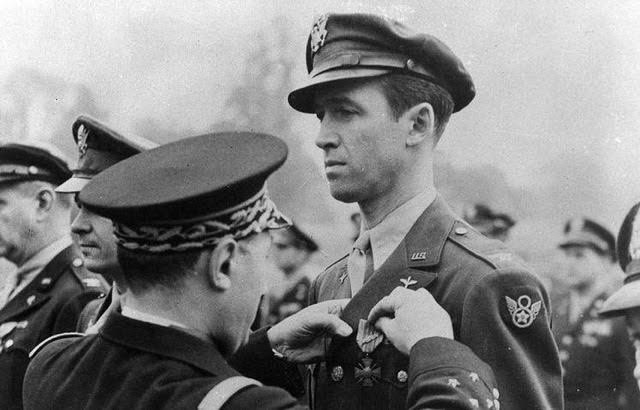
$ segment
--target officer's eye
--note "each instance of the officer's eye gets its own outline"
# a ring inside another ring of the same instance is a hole
[[[73,197],[75,203],[77,207],[81,209],[82,207],[82,205],[80,201],[79,200],[79,194],[76,193]]]
[[[316,111],[316,116],[318,119],[318,120],[322,121],[322,118],[323,120],[325,114],[324,111]]]

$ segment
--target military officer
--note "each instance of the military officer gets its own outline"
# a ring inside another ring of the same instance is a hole
[[[515,225],[515,221],[512,217],[505,213],[494,212],[489,206],[479,203],[474,205],[465,211],[463,218],[477,230],[484,235],[490,238],[505,241],[508,239],[510,229]]]
[[[307,306],[311,281],[320,270],[310,263],[310,258],[319,249],[315,241],[295,224],[288,228],[276,231],[273,235],[272,256],[276,266],[283,275],[283,280],[274,286],[270,287],[266,295],[268,315],[265,324],[274,324],[293,314]]]
[[[0,147],[0,255],[16,265],[17,269],[4,278],[4,285],[0,292],[0,409],[22,409],[22,379],[27,368],[29,351],[46,338],[56,333],[74,330],[80,313],[85,304],[97,297],[104,291],[99,280],[88,275],[83,266],[83,262],[72,246],[69,230],[71,206],[70,198],[55,193],[53,189],[71,175],[65,162],[60,157],[41,147],[19,144],[7,144]]]
[[[615,292],[603,303],[600,313],[601,317],[617,317],[621,316],[625,318],[630,339],[635,351],[635,367],[633,373],[640,389],[640,280],[640,234],[640,203],[636,203],[627,213],[619,231],[616,245],[619,264],[625,273],[624,285]]]
[[[322,334],[348,336],[353,330],[337,316],[346,301],[328,301],[305,309],[273,327],[256,332],[232,359],[234,366],[247,372],[242,376],[225,361],[247,340],[249,325],[255,316],[263,286],[261,272],[270,249],[270,231],[288,224],[267,195],[264,180],[284,162],[287,150],[283,142],[275,137],[250,133],[223,133],[183,139],[121,161],[95,177],[78,195],[83,208],[113,220],[118,244],[118,258],[127,287],[127,300],[121,311],[110,314],[98,334],[53,338],[36,349],[27,373],[24,392],[26,409],[134,408],[237,409],[301,408],[295,399],[281,388],[262,386],[260,381],[280,386],[300,381],[294,362],[304,362],[323,356],[326,344]],[[408,406],[473,409],[480,403],[498,404],[490,368],[478,360],[468,348],[452,340],[453,328],[449,317],[428,292],[397,289],[369,312],[367,331],[372,341],[379,336],[373,322],[402,353],[410,356]],[[430,326],[414,326],[412,318],[418,316],[430,322]]]
[[[321,128],[315,142],[324,153],[325,173],[331,195],[339,201],[359,204],[362,216],[361,233],[351,253],[330,266],[312,284],[310,302],[346,297],[352,298],[341,317],[355,329],[371,307],[398,285],[412,289],[427,288],[452,317],[455,338],[468,346],[496,371],[502,405],[509,409],[562,409],[562,384],[558,352],[550,330],[549,302],[546,290],[527,266],[499,241],[488,240],[454,214],[435,190],[433,180],[433,150],[443,133],[451,113],[461,111],[475,96],[473,81],[461,62],[445,44],[431,35],[416,33],[399,22],[373,15],[357,14],[328,14],[316,19],[307,42],[306,61],[310,79],[288,95],[290,105],[298,111],[317,114]],[[333,339],[325,364],[314,368],[316,406],[321,409],[353,409],[402,408],[407,393],[406,360],[392,345],[381,343],[374,348],[362,346],[362,337],[355,334],[350,337]]]
[[[613,280],[619,276],[615,265],[615,238],[605,227],[588,218],[576,218],[565,223],[564,238],[560,245],[568,261],[568,270],[565,275],[567,292],[556,306],[554,317],[554,333],[560,349],[560,356],[564,372],[565,405],[567,409],[640,409],[640,397],[633,375],[633,352],[629,343],[624,322],[621,318],[607,319],[598,316],[598,312],[607,296]]]
[[[77,195],[81,190],[95,175],[121,160],[145,150],[156,147],[158,144],[138,136],[121,134],[102,122],[87,115],[80,115],[72,126],[72,134],[78,148],[79,159],[71,177],[56,188],[56,192]],[[115,281],[114,287],[118,288],[118,281],[121,285],[119,292],[123,293],[121,275],[116,255],[116,244],[111,221],[80,207],[79,211],[72,222],[71,229],[74,238],[84,257],[86,267],[93,272],[103,275],[110,282]],[[77,331],[84,332],[110,304],[112,294],[110,291],[106,298],[90,302],[83,311],[78,322]]]

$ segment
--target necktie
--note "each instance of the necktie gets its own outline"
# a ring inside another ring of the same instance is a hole
[[[352,296],[358,292],[371,275],[373,271],[373,258],[371,250],[370,238],[369,231],[363,231],[355,242],[349,257],[347,266],[351,287],[351,292]]]

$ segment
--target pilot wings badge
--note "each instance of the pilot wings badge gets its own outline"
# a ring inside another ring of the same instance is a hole
[[[531,298],[527,295],[522,295],[518,297],[517,301],[507,296],[505,296],[507,307],[514,325],[519,328],[527,328],[534,322],[541,308],[541,301],[534,302],[533,304]]]

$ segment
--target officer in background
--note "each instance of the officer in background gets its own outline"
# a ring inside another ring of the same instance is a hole
[[[0,255],[15,264],[17,269],[8,275],[0,292],[0,409],[22,409],[22,382],[28,363],[29,352],[39,343],[53,334],[74,330],[80,313],[86,303],[102,294],[101,282],[89,276],[83,268],[83,262],[72,246],[69,229],[69,223],[72,206],[70,197],[54,193],[55,187],[72,175],[63,159],[43,148],[20,144],[7,144],[0,147]]]
[[[306,307],[308,303],[309,290],[311,281],[320,270],[310,263],[311,256],[318,251],[318,246],[314,240],[300,229],[296,224],[292,224],[289,228],[278,230],[273,233],[272,257],[276,266],[283,275],[281,282],[269,288],[266,298],[268,309],[268,315],[265,325],[275,324]]]
[[[56,188],[56,192],[77,195],[81,190],[95,175],[122,160],[143,151],[158,146],[156,143],[133,135],[125,136],[114,130],[105,124],[87,115],[80,115],[72,126],[72,134],[78,149],[78,162],[72,176],[61,185]],[[121,269],[117,261],[115,240],[112,221],[82,208],[76,197],[76,202],[80,208],[71,225],[72,236],[84,258],[86,268],[105,277],[110,283],[115,280],[114,285],[120,294],[124,293]],[[104,312],[111,302],[112,290],[105,299],[92,301],[84,309],[78,322],[77,331],[84,332]]]
[[[257,331],[232,359],[236,368],[247,372],[242,376],[225,361],[248,339],[249,325],[255,316],[264,286],[261,270],[270,251],[270,231],[289,224],[266,195],[265,180],[286,160],[286,145],[275,137],[250,133],[220,133],[181,140],[121,161],[95,177],[78,195],[82,206],[114,221],[119,260],[128,291],[123,311],[110,314],[98,334],[64,337],[49,340],[36,349],[25,379],[25,409],[163,409],[273,409],[302,408],[293,397],[280,388],[263,386],[262,381],[276,387],[301,383],[295,364],[323,357],[327,343],[322,334],[348,336],[353,330],[337,317],[346,301],[328,301],[305,309],[271,328]],[[494,384],[490,368],[478,360],[468,348],[452,340],[453,331],[449,317],[427,292],[397,289],[369,312],[370,318],[404,354],[411,356],[408,407],[476,409],[478,400],[494,402],[493,395]],[[415,316],[430,322],[430,326],[413,326]]]
[[[617,254],[619,263],[625,274],[624,284],[603,303],[600,315],[607,318],[620,317],[625,317],[630,340],[635,350],[635,367],[633,373],[640,389],[640,203],[636,203],[629,211],[625,217],[619,232],[617,240]]]
[[[398,22],[373,15],[355,14],[328,14],[320,17],[314,24],[307,43],[306,58],[309,82],[289,94],[289,104],[296,110],[317,115],[321,125],[315,144],[324,151],[325,172],[331,195],[341,202],[358,203],[362,216],[361,233],[350,254],[330,266],[312,284],[310,302],[352,297],[341,318],[358,331],[348,338],[333,340],[325,363],[314,370],[316,404],[319,409],[352,409],[403,408],[407,394],[407,359],[392,346],[367,335],[360,325],[373,305],[398,286],[427,289],[452,317],[455,339],[467,345],[496,372],[504,409],[562,409],[562,388],[560,362],[550,328],[549,303],[546,290],[521,259],[499,242],[486,239],[451,211],[434,187],[434,149],[452,113],[462,110],[475,96],[473,81],[461,62],[446,45],[431,35],[417,33]]]
[[[478,203],[469,208],[464,212],[463,219],[466,221],[481,233],[489,238],[500,240],[504,242],[508,239],[510,229],[515,225],[515,221],[512,217],[505,213],[497,213],[488,206],[484,204]]]
[[[567,409],[640,409],[640,399],[633,375],[633,352],[629,343],[624,321],[620,319],[606,319],[598,316],[598,312],[620,275],[615,264],[615,237],[604,227],[588,218],[578,218],[567,221],[564,231],[564,239],[559,245],[568,261],[565,279],[567,291],[556,305],[554,312],[554,334],[559,345],[564,377],[565,405]]]

